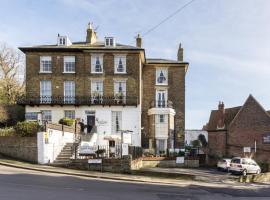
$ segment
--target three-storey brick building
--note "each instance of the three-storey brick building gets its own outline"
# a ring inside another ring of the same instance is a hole
[[[70,42],[68,37],[58,35],[56,44],[20,48],[26,55],[26,96],[17,102],[26,106],[26,120],[37,120],[40,115],[41,119],[57,123],[64,117],[75,118],[87,124],[90,129],[95,126],[98,137],[96,143],[100,145],[107,145],[109,141],[117,142],[123,130],[132,131],[132,145],[142,146],[146,148],[155,149],[159,152],[168,148],[179,147],[183,140],[185,116],[185,75],[188,65],[183,59],[183,50],[180,45],[178,53],[178,60],[174,61],[162,59],[146,59],[144,50],[141,45],[143,41],[139,35],[136,40],[136,46],[117,44],[114,37],[105,37],[103,42],[97,41],[96,33],[89,23],[85,42]]]

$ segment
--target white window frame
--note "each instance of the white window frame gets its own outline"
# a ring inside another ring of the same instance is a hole
[[[38,112],[26,112],[25,115],[25,119],[28,121],[37,121],[38,119]]]
[[[73,81],[64,81],[64,102],[67,103],[74,104],[75,102],[75,82]]]
[[[115,46],[115,38],[113,37],[105,37],[105,45],[106,47],[110,47]]]
[[[63,66],[64,68],[64,72],[62,73],[75,73],[76,69],[76,60],[75,56],[64,56],[63,61],[64,66]],[[69,68],[75,68],[72,70],[70,70]],[[74,67],[72,66],[70,65],[74,65]],[[68,71],[67,69],[68,69],[69,69]]]
[[[112,134],[117,134],[121,133],[122,127],[122,111],[113,111],[111,112],[112,118]],[[117,118],[118,120],[118,131],[117,128]]]
[[[64,117],[70,118],[71,119],[75,119],[75,110],[64,110]]]
[[[91,80],[91,100],[93,104],[96,100],[99,100],[100,104],[102,102],[103,96],[103,80]],[[101,89],[97,90],[97,84],[99,84],[99,88]]]
[[[126,55],[115,55],[114,58],[114,73],[117,74],[126,74]],[[122,71],[118,71],[118,65],[119,67],[120,58],[123,66],[123,71],[121,72]]]
[[[103,72],[103,54],[92,54],[91,57],[91,73],[96,74],[102,74]],[[100,72],[95,70],[96,68],[96,62],[97,58],[99,59],[101,67],[101,71]]]
[[[46,121],[51,122],[52,120],[52,111],[50,110],[41,110],[42,115],[41,116],[43,122]]]
[[[52,57],[50,56],[40,56],[40,73],[52,73]],[[47,68],[50,70],[43,70]]]
[[[47,80],[42,80],[44,81],[40,81],[40,102],[43,103],[51,103],[52,95],[52,88],[51,81]]]
[[[168,85],[168,69],[166,68],[156,68],[156,85]],[[164,76],[166,80],[162,83],[160,83],[158,82],[159,76],[161,72],[162,71]]]
[[[155,106],[158,107],[167,107],[168,98],[168,94],[167,89],[157,89],[156,92]]]

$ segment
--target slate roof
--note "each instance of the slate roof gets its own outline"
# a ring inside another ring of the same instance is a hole
[[[146,61],[148,64],[152,64],[153,62],[153,64],[157,63],[172,64],[176,64],[185,63],[180,61],[167,59],[155,58],[147,58]]]
[[[24,47],[20,47],[19,49],[23,51],[38,50],[94,50],[92,49],[97,50],[144,50],[143,48],[139,48],[134,46],[121,44],[117,43],[115,46],[111,47],[109,47],[105,46],[105,43],[99,41],[92,44],[91,44],[84,42],[73,42],[72,45],[66,46],[60,46],[56,44],[48,45],[43,45]]]

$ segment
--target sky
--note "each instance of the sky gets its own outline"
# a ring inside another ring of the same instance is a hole
[[[270,64],[270,0],[195,0],[183,10],[161,25],[156,29],[143,37],[143,46],[146,51],[146,58],[159,58],[176,59],[178,46],[181,42],[184,49],[184,60],[190,64],[186,77],[186,129],[200,129],[209,119],[210,111],[217,108],[219,101],[223,101],[226,107],[232,107],[242,105],[250,93],[256,98],[266,110],[270,110],[270,94],[269,90]],[[135,37],[137,33],[143,34],[191,0],[63,0],[0,0],[0,42],[4,42],[14,47],[56,43],[57,34],[67,35],[72,41],[80,41],[85,40],[87,23],[92,21],[97,31],[100,41],[106,36],[114,36],[119,43],[135,45]]]

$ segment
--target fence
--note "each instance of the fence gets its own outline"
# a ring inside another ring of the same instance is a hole
[[[81,159],[90,157],[97,158],[120,158],[124,155],[131,155],[132,157],[132,159],[136,159],[140,157],[141,157],[143,152],[141,147],[129,146],[128,147],[128,152],[125,152],[122,147],[121,149],[121,144],[117,144],[114,146],[105,145],[87,146],[79,146],[79,147],[75,149],[75,155],[77,155],[77,158],[81,158]]]

